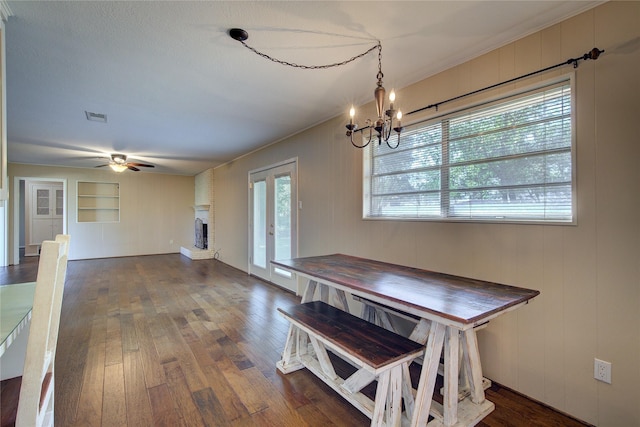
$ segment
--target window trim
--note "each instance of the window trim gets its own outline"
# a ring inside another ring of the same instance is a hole
[[[478,217],[468,218],[441,216],[425,217],[375,216],[370,216],[371,205],[372,157],[371,152],[377,145],[376,141],[372,141],[367,147],[362,150],[363,172],[362,179],[362,219],[374,221],[443,222],[452,223],[520,224],[576,226],[578,216],[577,189],[577,150],[576,131],[577,127],[576,118],[576,89],[575,72],[571,72],[508,91],[501,92],[497,94],[471,103],[457,106],[449,109],[424,114],[411,122],[405,123],[405,127],[410,127],[424,123],[437,121],[443,118],[504,100],[521,95],[526,96],[527,93],[542,90],[546,87],[568,82],[570,88],[571,110],[570,114],[571,126],[570,134],[571,142],[571,197],[572,215],[570,220],[560,220],[524,219],[510,218],[506,219],[496,218],[482,218]],[[443,162],[446,157],[444,150],[442,154]],[[445,204],[441,202],[441,212]],[[440,165],[439,170],[444,170]],[[441,194],[443,190],[441,186],[440,190]],[[445,192],[448,197],[449,192]]]

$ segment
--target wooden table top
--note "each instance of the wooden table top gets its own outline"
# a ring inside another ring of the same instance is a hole
[[[413,313],[421,313],[428,318],[430,314],[465,325],[477,323],[495,314],[528,301],[538,295],[539,291],[429,271],[340,254],[272,261],[274,265],[328,282],[343,286],[354,294],[379,301],[395,303]]]

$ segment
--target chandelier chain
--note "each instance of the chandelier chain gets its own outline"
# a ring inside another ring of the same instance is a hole
[[[382,56],[382,47],[380,43],[378,43],[378,72],[377,76],[378,80],[381,80],[384,76],[382,72],[381,64]]]
[[[358,55],[351,57],[351,58],[341,62],[323,65],[302,65],[277,59],[272,57],[269,55],[259,51],[248,45],[243,40],[239,40],[244,46],[258,55],[273,62],[296,68],[309,69],[326,69],[345,65],[358,59],[363,57],[377,48],[379,49],[379,74],[381,74],[381,45],[380,41],[374,46],[370,48],[366,51]]]

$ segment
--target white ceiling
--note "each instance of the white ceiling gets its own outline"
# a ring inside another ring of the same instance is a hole
[[[348,107],[372,101],[378,59],[375,51],[345,66],[322,70],[302,70],[273,63],[255,54],[227,35],[228,28],[241,27],[249,32],[248,44],[274,57],[294,63],[310,65],[336,63],[360,54],[381,40],[383,48],[382,64],[386,89],[403,87],[597,5],[601,2],[563,1],[454,1],[371,2],[317,1],[252,2],[238,1],[122,1],[8,1],[12,14],[6,24],[6,46],[8,158],[10,162],[92,168],[102,163],[95,158],[115,152],[129,154],[129,160],[154,163],[156,168],[142,171],[193,175],[344,113],[346,120]],[[107,123],[90,122],[85,118],[85,111],[107,114]],[[424,99],[424,105],[440,100]]]

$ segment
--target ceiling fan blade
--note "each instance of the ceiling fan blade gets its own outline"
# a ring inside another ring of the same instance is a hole
[[[110,165],[108,164],[104,164],[102,165],[98,165],[94,167],[96,168],[108,166]]]
[[[139,171],[141,170],[135,167],[130,164],[129,165],[128,163],[127,168],[133,171]]]
[[[130,166],[143,167],[148,167],[152,168],[156,166],[153,165],[140,163],[130,162],[129,162],[126,164]]]

